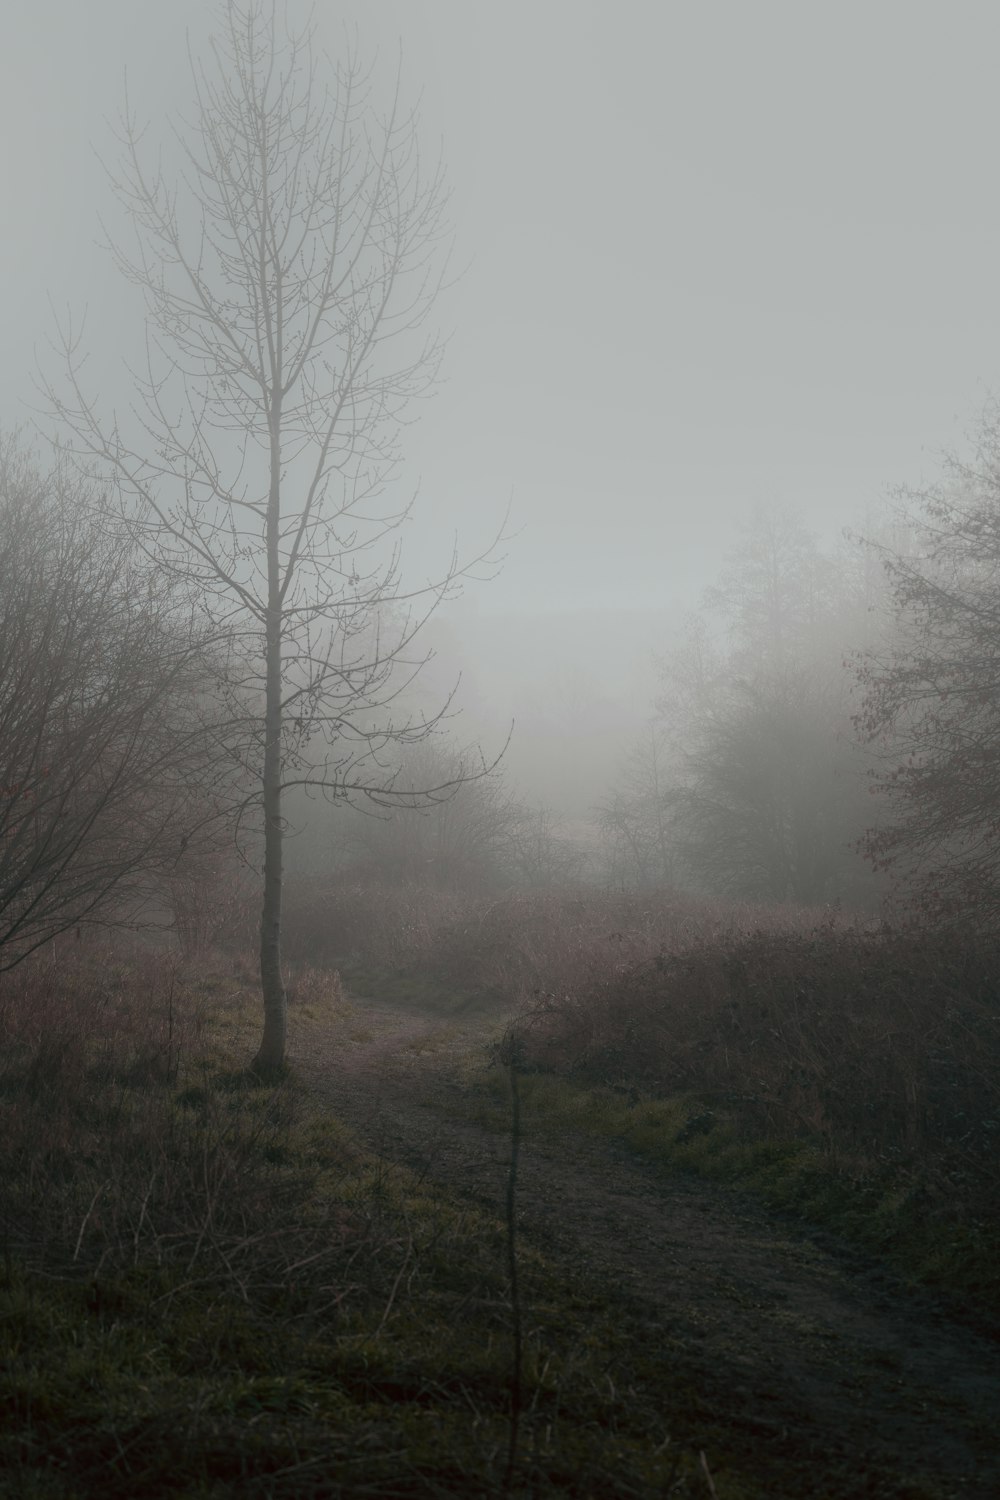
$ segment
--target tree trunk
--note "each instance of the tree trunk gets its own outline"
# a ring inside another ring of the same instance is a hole
[[[260,937],[260,965],[264,1012],[264,1028],[259,1050],[253,1065],[255,1072],[264,1075],[278,1073],[284,1064],[287,1026],[287,1001],[281,973],[280,938],[281,929],[283,832],[281,817],[281,718],[280,619],[269,616],[267,628],[266,716],[263,787],[264,829],[265,837],[263,895]]]
[[[271,440],[270,481],[266,531],[268,583],[268,605],[265,628],[265,736],[262,791],[265,835],[262,909],[260,939],[260,962],[264,1017],[264,1027],[260,1047],[252,1069],[262,1076],[277,1074],[284,1066],[287,1028],[287,999],[281,972],[280,938],[281,934],[283,834],[281,811],[282,745],[282,604],[280,586],[279,530],[280,522],[280,396],[276,391],[269,424]]]

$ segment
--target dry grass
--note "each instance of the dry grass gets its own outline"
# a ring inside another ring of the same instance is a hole
[[[997,1248],[991,1226],[1000,1220],[1000,947],[972,938],[872,928],[824,911],[727,906],[668,893],[614,898],[583,889],[484,897],[353,884],[315,894],[297,910],[294,933],[305,956],[347,960],[349,978],[426,1006],[440,993],[482,995],[518,1017],[509,1042],[526,1067],[628,1099],[684,1096],[677,1160],[715,1170],[725,1155],[729,1176],[760,1175],[761,1150],[795,1145],[777,1200],[846,1230],[904,1261],[933,1280],[963,1279],[969,1294],[981,1288],[1000,1306],[1000,1281],[987,1267]],[[803,1150],[818,1166],[803,1173]]]
[[[509,1315],[504,1224],[360,1150],[289,1082],[265,1088],[232,1068],[252,1054],[258,1020],[253,965],[242,959],[198,968],[166,957],[81,947],[68,962],[27,964],[0,982],[0,1495],[124,1498],[139,1494],[328,1495],[330,1473],[350,1473],[357,1494],[501,1496],[509,1428]],[[440,923],[410,895],[411,930],[396,952],[423,951],[434,972],[529,1002],[515,1041],[525,1063],[620,1088],[606,1095],[641,1124],[619,1086],[698,1090],[709,1115],[729,1109],[757,1133],[795,1130],[899,1163],[923,1151],[950,1193],[987,1201],[992,1160],[961,1119],[974,1117],[986,1134],[996,1098],[996,964],[990,954],[836,930],[787,914],[765,931],[759,913],[554,893],[538,901],[455,902]],[[698,1393],[680,1389],[659,1329],[575,1268],[572,1279],[524,1244],[519,1274],[531,1316],[523,1353],[531,1447],[522,1454],[524,1488],[534,1494],[709,1495],[694,1443],[666,1445],[680,1430],[707,1431],[725,1453],[725,1425],[704,1422]],[[340,983],[328,970],[303,963],[291,980],[292,1005],[335,1017]],[[763,1493],[739,1458],[719,1496],[755,1497]],[[799,1476],[768,1494],[802,1494]],[[571,1088],[540,1073],[522,1081]]]
[[[656,1151],[697,1169],[760,1180],[771,1197],[878,1247],[898,1264],[967,1302],[1000,1314],[995,1228],[1000,1218],[1000,948],[944,936],[823,927],[810,933],[766,932],[723,938],[655,956],[573,990],[543,995],[518,1018],[509,1041],[526,1067],[624,1092],[633,1099],[685,1098],[685,1107]],[[644,1133],[638,1108],[625,1133]]]
[[[252,1286],[281,1287],[289,1266],[305,1255],[335,1257],[342,1247],[345,1225],[339,1212],[334,1225],[319,1211],[304,1223],[297,1209],[306,1183],[287,1167],[296,1112],[291,1088],[260,1089],[225,1063],[223,1047],[238,1057],[251,1055],[246,990],[235,972],[205,977],[161,953],[124,961],[109,948],[93,948],[70,964],[28,963],[4,976],[0,992],[0,1082],[4,1127],[0,1142],[0,1174],[4,1183],[3,1232],[8,1253],[49,1274],[103,1276],[144,1261],[194,1277],[211,1276],[246,1298]]]
[[[854,1163],[921,1160],[944,1190],[1000,1198],[996,1156],[1000,1138],[1000,948],[957,936],[871,929],[826,912],[724,905],[670,893],[612,897],[582,890],[506,894],[499,899],[347,883],[293,904],[292,943],[311,962],[343,960],[373,974],[402,970],[428,976],[456,991],[490,994],[520,1012],[519,1045],[528,1064],[600,1082],[669,1092],[691,1091],[734,1107],[757,1129],[783,1136],[807,1134]]]
[[[0,1495],[25,1500],[131,1500],[136,1495],[322,1496],[349,1493],[391,1496],[504,1495],[510,1367],[504,1228],[497,1216],[452,1199],[357,1146],[335,1120],[290,1081],[264,1086],[231,1065],[252,1055],[259,1007],[246,960],[192,964],[82,945],[58,963],[39,960],[2,977],[0,1003]],[[518,1459],[531,1493],[701,1497],[707,1492],[693,1453],[668,1444],[663,1408],[670,1361],[651,1334],[525,1249],[521,1271],[536,1317],[525,1339],[525,1377],[532,1389],[532,1427],[546,1442]],[[336,1026],[337,976],[304,967],[291,980],[294,1007],[321,1009]],[[627,1395],[609,1394],[604,1371],[609,1358],[621,1370]]]

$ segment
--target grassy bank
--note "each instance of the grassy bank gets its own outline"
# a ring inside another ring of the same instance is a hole
[[[493,1004],[520,1012],[511,1042],[529,1073],[527,1096],[548,1119],[608,1131],[665,1164],[753,1187],[774,1204],[854,1239],[902,1271],[962,1301],[977,1317],[1000,1322],[997,1226],[1000,1221],[1000,950],[986,943],[940,934],[874,931],[824,912],[730,906],[671,893],[611,896],[581,889],[479,896],[414,887],[377,887],[346,879],[323,891],[300,892],[290,917],[289,936],[301,954],[344,967],[363,990],[442,1009],[464,1003]]]
[[[577,1126],[610,1132],[661,1163],[752,1187],[774,1204],[850,1236],[905,1272],[960,1300],[979,1318],[1000,1325],[1000,1276],[996,1225],[1000,1224],[1000,954],[992,947],[943,936],[869,932],[827,925],[805,933],[761,931],[702,943],[600,974],[573,992],[547,990],[522,1012],[507,1043],[534,1077],[526,1085],[536,1110]]]
[[[71,968],[35,965],[4,977],[0,995],[0,1200],[4,1204],[0,1299],[0,1493],[20,1497],[204,1495],[709,1495],[699,1452],[724,1436],[672,1370],[671,1351],[627,1305],[521,1246],[521,1288],[525,1306],[522,1412],[515,1469],[507,1484],[512,1365],[506,1229],[501,1217],[470,1207],[358,1148],[331,1117],[304,1100],[293,1081],[265,1088],[234,1071],[233,1061],[251,1056],[257,1006],[241,967],[198,971],[159,959],[128,962],[97,950]],[[312,973],[300,1001],[337,1011],[340,990]],[[716,1488],[720,1496],[756,1495],[754,1483],[730,1478]]]
[[[196,964],[97,949],[15,971],[0,980],[0,1494],[29,1497],[112,1496],[543,1495],[789,1497],[809,1492],[814,1457],[794,1450],[763,1486],[753,1432],[732,1424],[721,1370],[713,1380],[628,1296],[519,1242],[524,1345],[516,1467],[507,1476],[514,1365],[505,1219],[366,1151],[291,1079],[266,1088],[238,1070],[255,1049],[258,1003],[252,967],[232,960]],[[500,1052],[518,1059],[525,1128],[612,1134],[660,1165],[751,1186],[771,1202],[850,1235],[889,1262],[997,1316],[996,1178],[991,1151],[998,1074],[995,960],[990,952],[782,920],[772,932],[681,905],[604,908],[553,895],[520,931],[513,905],[476,913],[483,950],[467,910],[428,951],[425,970],[370,949],[399,990],[433,1009],[520,998],[523,1010]],[[293,1027],[352,1025],[337,977],[317,964],[297,967],[290,988]],[[504,1069],[482,1074],[495,1125],[510,1122]],[[838,1494],[857,1493],[847,1467]]]

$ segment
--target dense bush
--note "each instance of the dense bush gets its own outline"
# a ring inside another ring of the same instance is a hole
[[[800,931],[816,920],[816,915],[793,908],[765,908],[711,901],[666,891],[608,895],[584,886],[488,895],[419,883],[401,884],[346,877],[321,885],[303,882],[288,888],[285,921],[286,951],[291,960],[382,976],[388,971],[417,971],[461,991],[488,995],[513,1008],[544,994],[575,994],[600,981],[617,979],[628,967],[665,951],[675,952],[766,926],[770,931]]]
[[[666,951],[573,991],[547,993],[518,1023],[523,1057],[534,1065],[610,1083],[641,1085],[661,1093],[691,1091],[726,1108],[768,1135],[809,1135],[857,1163],[915,1162],[949,1194],[1000,1202],[1000,947],[948,937],[825,926],[808,933],[762,931],[713,939],[678,951]]]
[[[64,465],[41,469],[17,436],[0,434],[0,823],[0,969],[10,968],[55,936],[83,924],[151,920],[151,903],[163,896],[163,883],[219,839],[218,813],[233,787],[230,765],[217,751],[219,714],[209,694],[216,651],[193,605],[172,576],[153,572],[132,534],[110,526],[99,510],[99,494]]]

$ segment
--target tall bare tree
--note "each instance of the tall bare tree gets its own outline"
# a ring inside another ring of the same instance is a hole
[[[864,905],[873,899],[870,876],[854,847],[870,810],[864,767],[851,729],[852,679],[844,669],[844,654],[859,641],[856,632],[864,617],[857,563],[852,551],[823,549],[792,514],[764,509],[751,522],[719,585],[707,593],[706,606],[727,629],[727,649],[693,697],[694,710],[686,728],[686,770],[675,799],[677,843],[692,872],[712,889],[736,897],[813,904],[838,900]],[[676,660],[665,662],[665,689],[677,667],[691,683],[690,667]],[[660,710],[668,714],[674,694],[666,692]]]
[[[706,606],[726,628],[728,645],[707,677],[679,659],[666,660],[662,712],[667,716],[676,698],[671,686],[678,669],[688,685],[700,680],[685,727],[685,770],[674,799],[677,847],[695,876],[713,890],[739,898],[812,904],[837,900],[866,904],[872,896],[869,874],[854,848],[870,809],[863,761],[854,742],[851,723],[851,676],[843,669],[844,655],[855,643],[860,611],[855,559],[849,551],[825,551],[792,514],[763,509],[750,523],[718,586],[707,593]]]
[[[823,553],[793,517],[764,510],[746,529],[740,551],[732,556],[719,585],[710,590],[684,644],[661,659],[662,689],[647,739],[637,746],[622,782],[598,814],[604,830],[614,838],[619,872],[642,878],[690,880],[712,892],[742,899],[815,903],[836,899],[865,904],[873,898],[871,877],[853,847],[869,814],[867,787],[851,724],[851,679],[843,667],[844,653],[860,638],[854,633],[865,612],[853,556]]]
[[[629,752],[623,766],[620,782],[595,810],[596,823],[606,843],[607,876],[613,886],[665,887],[673,883],[677,872],[672,821],[675,768],[671,763],[671,747],[664,724],[655,716],[648,721]]]
[[[387,486],[399,463],[399,425],[407,404],[428,390],[438,370],[442,346],[422,331],[447,267],[446,191],[440,167],[427,168],[418,148],[417,122],[396,93],[382,112],[355,52],[332,64],[320,56],[312,26],[292,30],[285,9],[265,0],[225,0],[208,67],[193,57],[194,125],[173,135],[179,161],[176,177],[146,155],[136,115],[126,107],[114,184],[134,231],[132,242],[112,241],[119,269],[145,293],[148,361],[135,377],[138,422],[103,422],[84,388],[76,338],[64,333],[72,395],[49,394],[83,452],[102,461],[116,483],[120,509],[159,565],[196,585],[213,620],[232,632],[227,681],[235,701],[230,747],[257,780],[255,799],[263,826],[263,892],[260,951],[265,1026],[254,1067],[265,1073],[282,1066],[286,1043],[286,1000],[281,971],[282,790],[305,783],[332,798],[393,795],[392,775],[379,762],[389,742],[420,738],[437,716],[394,718],[391,703],[421,663],[412,646],[419,626],[462,571],[454,555],[439,580],[408,595],[402,583],[398,537],[411,506],[392,502]]]

